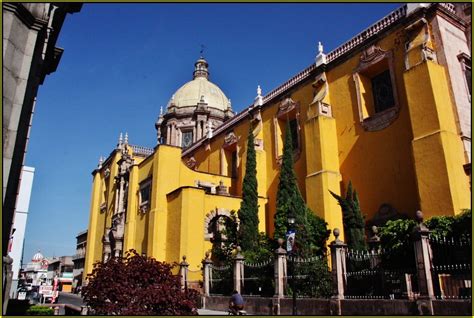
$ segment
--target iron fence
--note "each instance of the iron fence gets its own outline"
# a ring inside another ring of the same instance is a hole
[[[405,266],[394,266],[391,262],[394,257],[390,252],[379,250],[368,250],[360,251],[348,250],[345,254],[346,258],[346,286],[345,297],[349,299],[402,299],[413,298],[417,292],[416,268],[412,258],[404,258]]]
[[[435,296],[439,299],[462,299],[471,298],[472,288],[472,274],[471,270],[472,250],[471,240],[469,237],[456,239],[452,238],[438,238],[429,236],[432,258],[432,273]]]
[[[275,259],[271,258],[264,262],[254,263],[244,262],[244,268],[242,290],[242,295],[255,296],[270,297],[274,295],[275,288],[274,287],[274,260]]]
[[[211,295],[231,295],[233,288],[233,269],[231,265],[219,266],[214,265],[210,265],[209,291]]]

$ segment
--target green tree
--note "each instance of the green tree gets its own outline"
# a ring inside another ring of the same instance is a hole
[[[258,215],[258,185],[256,173],[256,154],[252,126],[250,123],[247,146],[247,152],[245,174],[242,187],[242,199],[240,209],[238,212],[238,216],[240,221],[239,236],[239,241],[243,251],[254,251],[258,248],[259,238],[258,226],[259,222]]]
[[[299,190],[293,166],[293,152],[291,130],[287,123],[279,183],[277,194],[276,211],[274,218],[274,239],[284,238],[288,230],[287,225],[288,216],[291,215],[295,217],[296,242],[297,253],[302,256],[312,255],[323,252],[324,246],[330,232],[327,228],[327,223],[316,215],[307,207]]]
[[[365,222],[360,209],[359,199],[357,192],[353,189],[351,181],[349,181],[348,187],[345,198],[334,193],[335,192],[329,191],[338,202],[341,207],[343,215],[343,223],[346,242],[350,248],[354,249],[361,250],[366,248],[365,235]]]

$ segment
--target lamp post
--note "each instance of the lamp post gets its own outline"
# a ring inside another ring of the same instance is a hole
[[[291,268],[291,274],[292,280],[291,278],[292,297],[293,301],[292,302],[292,308],[293,306],[292,314],[295,315],[297,314],[296,299],[295,275],[294,255],[295,239],[296,235],[295,228],[295,217],[291,215],[289,215],[287,219],[288,226],[290,235],[288,237],[290,249],[289,252]],[[291,235],[291,233],[294,233],[294,236]]]

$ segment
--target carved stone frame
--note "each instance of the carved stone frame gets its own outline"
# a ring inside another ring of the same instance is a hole
[[[240,139],[240,137],[236,136],[234,132],[230,131],[225,135],[224,139],[224,143],[220,150],[220,173],[221,175],[225,175],[224,162],[226,160],[225,156],[225,152],[228,151],[237,151],[237,154],[239,153],[240,149],[238,142]],[[237,155],[236,169],[239,169],[238,168],[240,164],[240,157]]]
[[[224,216],[231,218],[231,214],[229,210],[227,209],[220,208],[216,208],[216,209],[211,211],[211,212],[206,214],[206,216],[204,220],[204,238],[206,241],[210,241],[213,237],[213,233],[209,233],[209,225],[213,219],[217,217]],[[237,224],[237,229],[239,228],[239,224],[238,222]],[[238,219],[237,218],[237,223],[238,221]]]
[[[301,135],[300,110],[300,106],[299,102],[295,102],[289,97],[282,99],[279,106],[277,114],[273,118],[273,123],[274,133],[273,135],[275,147],[274,150],[274,157],[279,166],[282,162],[282,155],[279,155],[278,150],[279,146],[278,129],[278,120],[288,120],[291,113],[295,112],[295,118],[297,123],[298,139],[298,148],[293,149],[294,153],[294,161],[297,161],[299,159],[301,152]],[[284,136],[285,132],[282,132]]]
[[[400,106],[398,100],[396,83],[395,79],[393,51],[385,51],[378,47],[373,45],[364,51],[360,58],[360,62],[357,68],[354,70],[353,77],[355,84],[359,117],[360,124],[361,124],[365,131],[378,131],[387,127],[395,121],[398,117]],[[385,59],[388,65],[388,69],[390,73],[390,77],[394,102],[393,106],[383,111],[376,113],[364,118],[363,112],[362,97],[360,83],[360,76],[364,76],[362,74],[378,64],[383,62]]]

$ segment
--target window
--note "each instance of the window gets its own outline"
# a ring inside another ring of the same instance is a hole
[[[193,141],[193,132],[191,131],[184,131],[182,134],[182,138],[181,145],[183,149],[187,148],[192,145]]]
[[[472,94],[472,80],[471,63],[471,59],[467,54],[463,53],[462,53],[458,55],[458,60],[460,61],[463,73],[464,73],[465,81],[469,95],[470,97]]]
[[[239,138],[232,132],[227,133],[224,139],[224,143],[221,149],[221,169],[220,174],[234,178],[236,178],[238,174],[239,157],[238,156],[239,149],[238,142]]]
[[[389,70],[386,70],[371,79],[372,83],[372,91],[374,102],[375,113],[378,113],[387,109],[394,106],[394,100]]]
[[[399,108],[397,98],[395,80],[393,69],[393,55],[391,51],[385,51],[375,46],[371,46],[362,53],[359,65],[354,72],[353,77],[355,84],[360,123],[366,131],[377,131],[385,128],[391,124],[398,116]]]
[[[139,189],[139,210],[141,213],[145,213],[150,210],[151,202],[151,179],[147,179],[140,184]]]
[[[293,119],[289,121],[290,128],[292,140],[292,147],[293,149],[297,149],[299,148],[298,135],[298,124],[296,119]]]
[[[287,124],[288,125],[292,136],[292,145],[294,153],[294,161],[298,160],[301,152],[301,142],[299,118],[299,103],[295,102],[290,98],[285,98],[280,104],[278,112],[274,119],[274,134],[275,154],[275,158],[278,164],[280,164],[282,158]]]

